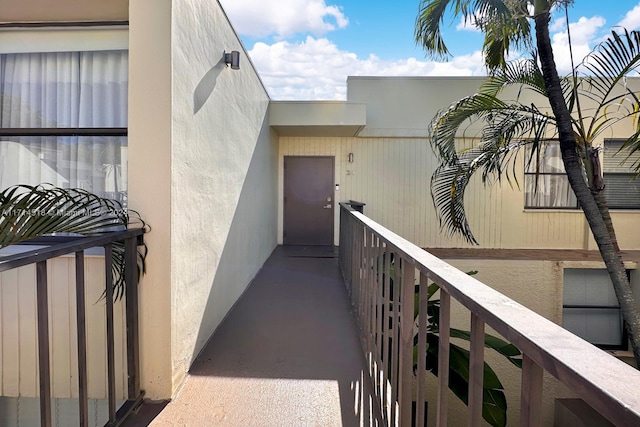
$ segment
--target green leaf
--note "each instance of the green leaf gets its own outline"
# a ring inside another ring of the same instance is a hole
[[[0,248],[16,244],[42,236],[57,233],[68,233],[83,236],[97,235],[116,230],[124,230],[130,225],[146,228],[147,226],[136,211],[124,209],[120,202],[100,197],[81,189],[63,189],[47,183],[38,186],[18,185],[6,188],[0,192]],[[124,294],[124,244],[114,242],[113,249],[114,261],[113,265],[114,295],[118,298]],[[145,245],[138,252],[138,276],[146,271],[145,261],[147,249]]]
[[[507,421],[507,404],[506,399],[502,385],[497,376],[490,366],[485,361],[483,373],[483,405],[482,409],[483,419],[493,426],[505,426]],[[469,351],[460,347],[450,343],[449,384],[450,389],[463,403],[468,404],[469,370],[469,363],[470,355]],[[438,370],[437,365],[438,361],[439,337],[434,334],[429,334],[427,338],[428,344],[426,359],[427,369],[438,377]]]
[[[519,349],[515,346],[499,338],[489,334],[485,334],[485,339],[484,346],[494,350],[508,359],[511,363],[520,368],[522,367],[522,361],[521,357],[522,355]],[[454,338],[464,339],[465,340],[470,341],[470,332],[452,328],[450,330],[450,336]]]

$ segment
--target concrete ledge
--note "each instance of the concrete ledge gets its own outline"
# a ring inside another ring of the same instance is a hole
[[[362,103],[338,101],[271,101],[269,107],[269,124],[279,134],[283,136],[306,136],[349,137],[356,136],[366,124],[366,105]]]

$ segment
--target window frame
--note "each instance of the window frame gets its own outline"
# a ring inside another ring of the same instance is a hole
[[[71,52],[88,51],[121,50],[129,51],[128,40],[128,21],[78,21],[74,22],[41,22],[19,23],[1,23],[0,28],[0,54],[47,52],[67,51]],[[101,127],[81,128],[77,127],[41,128],[8,128],[0,126],[0,137],[128,137],[128,127]]]
[[[626,140],[618,138],[609,138],[604,140],[604,145],[602,162],[603,180],[605,187],[605,191],[606,193],[607,181],[607,175],[619,177],[628,177],[630,182],[636,175],[630,163],[627,172],[612,171],[607,172],[606,167],[607,149],[614,149],[616,154]],[[640,210],[640,197],[638,198],[637,203],[633,206],[626,206],[616,205],[611,203],[611,198],[607,196],[607,205],[610,210],[625,211]],[[624,153],[622,153],[620,159],[620,163],[624,162]],[[612,145],[618,146],[613,148]]]
[[[562,307],[562,316],[563,320],[562,325],[564,328],[564,321],[565,309],[598,310],[617,310],[620,317],[621,334],[620,335],[620,344],[602,344],[592,342],[585,338],[581,337],[582,339],[603,350],[616,351],[629,351],[629,340],[626,327],[626,324],[622,316],[620,304],[613,305],[593,304],[565,304],[564,293],[563,290]],[[630,280],[631,270],[625,269],[628,280]],[[565,268],[563,270],[582,270],[586,268]],[[566,286],[566,282],[563,278],[563,287]],[[578,336],[581,336],[572,331],[568,331]],[[601,269],[592,269],[595,270],[603,270]],[[590,270],[588,267],[586,270]]]
[[[538,180],[542,177],[549,176],[562,176],[567,177],[566,172],[546,172],[536,171],[538,158],[531,159],[531,163],[529,163],[530,148],[527,148],[528,153],[526,155],[524,161],[524,193],[523,191],[524,200],[523,205],[525,210],[549,210],[570,211],[574,211],[580,209],[579,203],[576,198],[576,204],[571,206],[553,206],[527,205],[527,188],[528,179]],[[559,145],[559,141],[554,139],[540,142],[543,144],[550,144]],[[541,188],[536,183],[536,191]],[[527,171],[533,167],[534,171]],[[570,192],[574,191],[569,186]]]

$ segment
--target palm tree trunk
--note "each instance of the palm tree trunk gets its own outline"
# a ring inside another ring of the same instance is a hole
[[[620,251],[614,227],[604,192],[604,187],[602,168],[599,155],[599,149],[594,149],[590,143],[585,142],[585,146],[586,155],[583,160],[586,166],[588,182],[593,196],[609,233],[615,251],[619,253]]]
[[[612,245],[614,249],[617,253],[620,253],[620,249],[618,243],[617,238],[610,213],[603,190],[594,189],[596,190],[592,190],[592,194],[596,202],[610,236]]]
[[[562,157],[569,182],[585,215],[611,279],[620,306],[632,347],[637,366],[640,368],[640,314],[636,306],[620,253],[615,249],[599,208],[584,179],[578,157],[576,142],[572,127],[570,114],[564,100],[552,50],[549,32],[549,23],[550,17],[548,9],[535,11],[536,42],[548,97],[557,122]]]

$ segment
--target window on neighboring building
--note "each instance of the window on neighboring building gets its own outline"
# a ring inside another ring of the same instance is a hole
[[[527,154],[525,169],[525,208],[555,208],[574,209],[578,207],[576,196],[570,186],[564,168],[560,151],[559,142],[547,142],[542,144],[537,159],[534,152],[534,158],[529,162],[530,150]]]
[[[564,269],[563,303],[563,327],[595,345],[610,349],[627,349],[627,339],[618,302],[607,270],[601,269]]]
[[[32,184],[49,183],[66,188],[81,188],[99,195],[126,202],[127,172],[127,128],[128,51],[120,50],[0,53],[0,190],[15,184]],[[74,137],[60,130],[65,128],[81,128]]]
[[[605,187],[605,194],[607,201],[608,207],[612,209],[640,209],[640,180],[635,179],[636,174],[633,169],[634,164],[640,161],[640,152],[635,152],[630,157],[627,151],[619,151],[622,146],[624,141],[616,140],[606,140],[605,144],[603,160],[603,175]]]

